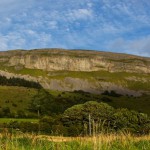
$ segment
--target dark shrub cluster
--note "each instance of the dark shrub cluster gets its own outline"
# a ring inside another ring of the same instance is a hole
[[[76,105],[66,110],[62,116],[61,121],[65,127],[69,129],[69,135],[80,135],[78,134],[85,135],[89,135],[102,133],[123,132],[130,132],[136,134],[148,134],[150,131],[150,118],[145,114],[130,110],[122,108],[123,109],[115,109],[107,104],[105,103],[99,103],[94,101],[90,101],[83,104],[77,105]],[[72,132],[70,131],[73,130]]]
[[[115,97],[119,97],[123,95],[117,93],[114,91],[113,90],[109,91],[107,91],[107,90],[103,92],[102,95],[105,95]]]
[[[9,79],[4,76],[0,76],[0,85],[13,86],[21,86],[26,87],[35,88],[39,89],[43,87],[38,83],[33,81],[28,81],[24,79],[12,77],[13,78],[9,78]]]

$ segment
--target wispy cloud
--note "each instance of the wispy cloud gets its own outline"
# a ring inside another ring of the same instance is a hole
[[[143,56],[150,56],[150,36],[145,36],[147,37],[143,37],[136,39],[130,40],[126,40],[121,38],[113,40],[108,44],[108,49],[113,49],[115,51],[120,52],[124,52],[132,54],[135,54]],[[121,49],[122,51],[119,50]]]
[[[150,56],[149,44],[150,42],[150,14],[149,10],[150,6],[150,2],[146,0],[122,0],[118,1],[110,0],[62,0],[59,1],[53,0],[38,1],[36,0],[28,0],[24,1],[20,0],[7,0],[3,1],[0,1],[0,50],[17,49],[19,48],[26,49],[46,47],[77,48],[104,50],[129,53],[141,55]]]
[[[70,10],[68,14],[67,15],[68,18],[74,21],[80,19],[90,19],[88,18],[92,17],[92,11],[89,9],[73,9],[75,10]]]

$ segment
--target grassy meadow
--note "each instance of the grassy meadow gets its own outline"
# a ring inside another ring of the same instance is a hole
[[[0,86],[0,108],[3,108],[5,105],[5,107],[9,107],[9,108],[11,112],[16,113],[18,111],[25,110],[28,114],[28,110],[27,109],[32,97],[37,93],[37,90],[33,89],[34,88],[29,88],[13,86]]]
[[[125,134],[115,135],[111,134],[109,135],[103,135],[103,134],[91,137],[63,137],[61,136],[57,137],[41,135],[27,134],[20,134],[22,133],[11,135],[7,133],[2,133],[0,136],[0,149],[3,150],[149,150],[150,148],[150,137],[149,135],[140,137],[136,137],[129,134]]]

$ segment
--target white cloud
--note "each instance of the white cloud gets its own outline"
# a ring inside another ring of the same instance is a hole
[[[10,16],[11,15],[14,13],[18,14],[19,13],[20,13],[24,10],[30,7],[34,4],[35,0],[24,0],[26,1],[18,0],[1,0],[0,3],[0,16],[4,16],[4,17],[8,15]]]
[[[3,36],[5,35],[0,35],[0,42],[1,40],[0,46],[0,50],[6,50],[11,49],[22,48],[22,45],[25,45],[25,40],[22,38],[23,37],[18,34],[16,34],[10,33],[10,34]]]
[[[121,52],[121,51],[124,52],[137,55],[145,56],[150,57],[150,36],[146,36],[148,37],[142,37],[138,39],[129,40],[121,39],[123,38],[116,39],[108,43],[108,47],[107,48],[111,50]]]
[[[90,2],[86,4],[88,5],[87,6],[90,8],[94,5],[92,4],[94,3]]]
[[[36,33],[32,30],[28,29],[30,30],[26,30],[25,32],[30,35],[35,35]]]
[[[47,23],[50,29],[57,29],[58,27],[57,21],[48,21]]]
[[[8,49],[7,40],[7,39],[1,36],[0,37],[0,51],[2,51]]]
[[[92,11],[89,9],[73,9],[75,10],[71,10],[67,13],[66,17],[67,15],[68,19],[72,20],[75,21],[73,20],[84,19],[88,19],[92,17]]]
[[[49,44],[52,43],[52,37],[49,33],[47,34],[43,32],[39,33],[36,32],[31,30],[25,30],[20,33],[18,32],[12,32],[7,35],[3,36],[5,35],[0,35],[0,51],[11,49],[28,49],[40,47],[48,47]]]
[[[131,25],[136,24],[136,26],[146,25],[150,25],[150,16],[149,18],[150,13],[148,13],[150,7],[150,3],[145,0],[129,0],[119,1],[116,3],[115,1],[111,0],[103,0],[103,8],[105,12],[110,12],[110,15],[115,15],[116,17],[116,18],[121,16],[123,17],[121,21],[124,20],[128,21],[128,26]]]
[[[28,49],[42,47],[57,47],[70,48],[103,49],[111,50],[121,52],[119,51],[130,53],[146,55],[150,55],[149,49],[150,37],[148,36],[150,33],[148,30],[150,29],[150,11],[149,13],[150,3],[146,0],[124,0],[120,1],[108,0],[62,0],[58,1],[54,0],[46,0],[42,1],[38,0],[28,0],[24,1],[20,0],[0,0],[0,50],[14,49],[19,48]]]

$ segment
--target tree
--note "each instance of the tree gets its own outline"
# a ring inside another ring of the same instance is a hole
[[[39,130],[46,133],[52,133],[52,125],[53,125],[55,120],[51,117],[49,116],[44,116],[44,117],[40,119],[39,124],[39,128],[40,126]]]
[[[62,121],[64,125],[65,126],[71,128],[76,128],[77,131],[83,134],[85,133],[83,133],[85,126],[88,126],[87,131],[88,129],[89,133],[90,135],[91,133],[90,129],[91,130],[94,132],[96,132],[93,130],[100,130],[100,123],[103,123],[103,126],[107,126],[109,125],[112,118],[114,112],[114,108],[108,105],[109,104],[94,102],[96,101],[90,101],[83,104],[77,105],[76,105],[70,108],[65,111],[62,117]],[[98,127],[99,124],[99,129],[95,129]],[[92,125],[92,129],[89,128],[91,128],[91,123]],[[90,120],[89,118],[90,115]]]
[[[10,113],[10,108],[9,107],[5,107],[3,108],[2,109],[3,115],[6,117],[10,117],[11,111]]]
[[[65,111],[62,117],[62,121],[64,126],[72,129],[75,129],[76,133],[74,133],[75,135],[80,133],[81,134],[89,133],[89,135],[101,132],[106,133],[110,132],[123,131],[127,131],[132,133],[136,133],[145,134],[150,132],[150,119],[148,115],[131,110],[130,110],[123,108],[119,109],[115,109],[107,104],[103,103],[99,103],[94,101],[90,101],[83,104],[77,105],[75,105]],[[71,134],[70,131],[69,134]]]
[[[150,125],[150,121],[149,117],[145,114],[136,112],[136,111],[131,110],[131,111],[127,109],[123,108],[121,109],[117,109],[113,116],[114,120],[114,123],[116,130],[127,130],[131,132],[143,132],[144,134],[144,126],[148,126],[147,127]]]
[[[38,90],[38,92],[32,99],[29,109],[34,112],[38,112],[37,113],[38,118],[41,113],[41,115],[48,114],[46,115],[51,115],[51,113],[53,113],[52,109],[53,109],[52,105],[54,97],[53,99],[53,97],[50,93],[43,89],[39,89],[41,90]]]

